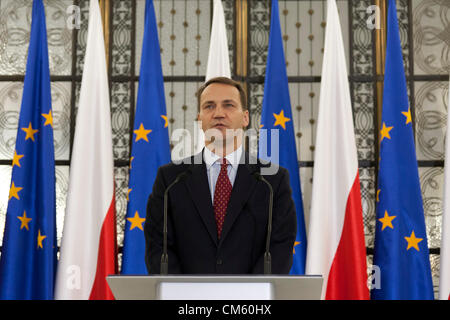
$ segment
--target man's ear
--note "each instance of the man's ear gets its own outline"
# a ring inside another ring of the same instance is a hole
[[[249,112],[250,111],[246,110],[244,112],[244,129],[248,127],[249,123]]]

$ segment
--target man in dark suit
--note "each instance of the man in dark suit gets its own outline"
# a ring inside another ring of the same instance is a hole
[[[242,146],[243,130],[249,125],[249,116],[246,104],[246,94],[239,83],[227,78],[220,77],[211,79],[199,88],[197,95],[199,104],[198,120],[202,120],[202,128],[205,133],[205,147],[202,152],[184,160],[181,164],[170,163],[159,168],[147,206],[147,215],[145,223],[146,253],[146,265],[150,274],[159,274],[163,242],[163,223],[164,193],[167,187],[181,175],[180,181],[171,188],[168,194],[168,274],[263,274],[269,207],[269,188],[264,182],[257,180],[254,173],[267,166],[244,151]],[[288,170],[277,166],[274,174],[264,176],[273,188],[273,223],[270,244],[270,249],[273,274],[288,274],[292,264],[293,247],[296,235],[296,219],[295,208],[291,193]]]

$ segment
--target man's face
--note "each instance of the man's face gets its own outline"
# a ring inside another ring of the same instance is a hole
[[[200,110],[197,119],[202,121],[202,128],[208,138],[208,130],[213,130],[217,133],[220,132],[224,138],[234,132],[230,130],[243,129],[249,125],[249,114],[247,110],[244,111],[241,104],[239,90],[233,86],[227,84],[217,83],[212,83],[203,90],[200,99]],[[213,133],[214,137],[218,135]]]

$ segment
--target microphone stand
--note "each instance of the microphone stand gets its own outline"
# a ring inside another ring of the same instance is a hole
[[[167,225],[168,215],[167,211],[168,209],[168,193],[171,188],[190,173],[190,170],[188,169],[177,176],[175,180],[167,187],[164,193],[164,210],[163,233],[163,251],[161,257],[160,270],[160,274],[163,275],[167,275],[168,273],[168,259],[167,240],[167,236],[168,230]]]
[[[253,175],[258,181],[262,181],[263,182],[268,186],[270,194],[269,197],[269,212],[267,230],[266,242],[266,246],[264,256],[264,274],[266,275],[270,275],[271,273],[271,260],[270,247],[270,243],[272,228],[272,220],[273,198],[273,189],[271,185],[259,172],[255,172]]]

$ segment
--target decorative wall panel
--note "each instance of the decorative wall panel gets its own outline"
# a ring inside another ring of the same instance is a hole
[[[112,23],[113,25],[112,34],[113,38],[112,43],[112,75],[131,75],[132,36],[132,0],[123,0],[121,1],[113,1]]]
[[[0,83],[0,159],[12,159],[14,153],[20,109],[23,89],[23,82],[11,82],[5,81]]]
[[[129,82],[112,82],[111,87],[111,122],[113,137],[113,151],[114,159],[127,161],[130,156],[130,126],[129,122],[131,89]]]
[[[70,113],[71,91],[71,82],[51,82],[52,107],[53,119],[54,140],[55,160],[69,160],[70,144]]]
[[[414,15],[413,22],[414,56],[415,54],[414,65],[414,72],[418,75],[422,75],[449,74],[450,70],[450,2],[444,0],[440,1],[432,0],[413,0],[412,3]]]
[[[372,30],[367,27],[367,8],[374,3],[370,0],[353,0],[351,8],[352,13],[351,30],[353,41],[353,45],[351,49],[353,53],[351,61],[353,59],[352,68],[352,73],[356,75],[366,75],[371,76],[374,72],[374,66],[373,47],[374,43]]]
[[[429,81],[427,82],[415,82],[415,111],[416,151],[418,160],[444,160],[445,144],[445,138],[448,104],[448,82]]]
[[[25,73],[26,61],[28,54],[28,47],[30,35],[32,1],[26,0],[7,1],[3,0],[0,4],[0,75],[16,75]],[[45,11],[46,15],[49,62],[50,71],[52,75],[70,75],[72,63],[72,32],[67,27],[68,14],[66,12],[68,6],[72,4],[72,0],[44,0]]]
[[[427,233],[428,244],[430,248],[436,248],[440,247],[441,235],[442,213],[443,182],[443,168],[439,167],[421,167],[419,171],[423,201]]]

